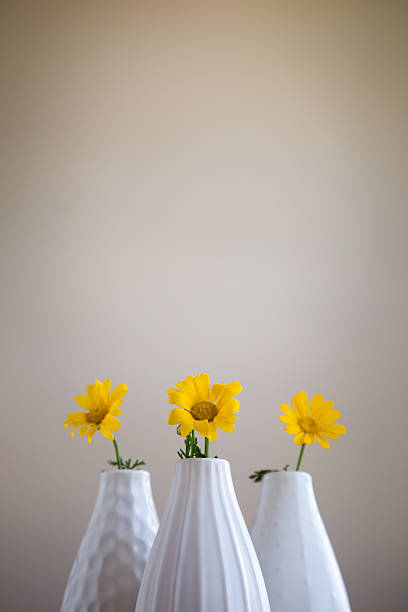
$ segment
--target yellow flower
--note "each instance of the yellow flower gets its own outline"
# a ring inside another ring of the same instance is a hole
[[[104,436],[110,440],[115,440],[112,431],[117,431],[121,426],[120,421],[115,417],[123,412],[119,407],[123,401],[123,397],[128,391],[128,387],[124,384],[118,385],[111,393],[111,381],[108,379],[103,382],[96,380],[94,384],[88,385],[86,388],[87,395],[80,395],[73,399],[87,412],[81,411],[65,415],[67,418],[64,424],[66,428],[73,426],[72,433],[72,437],[74,437],[75,429],[79,427],[78,431],[79,435],[83,437],[87,434],[89,444],[98,428]]]
[[[324,438],[335,439],[340,435],[347,433],[344,425],[333,423],[342,416],[339,411],[333,409],[334,402],[330,401],[324,401],[322,395],[317,394],[311,399],[309,407],[308,395],[303,391],[301,391],[292,398],[293,409],[286,404],[281,404],[281,409],[284,415],[280,415],[280,420],[288,425],[284,428],[288,434],[296,434],[294,438],[294,443],[298,445],[306,444],[311,445],[316,439],[322,447],[326,449],[330,448],[330,443]]]
[[[211,390],[208,374],[200,373],[195,377],[191,375],[184,380],[176,384],[177,389],[168,389],[169,403],[181,406],[170,411],[168,422],[171,425],[180,424],[179,433],[185,437],[194,429],[201,435],[206,437],[211,441],[217,439],[218,435],[217,427],[229,433],[235,429],[236,414],[239,410],[239,402],[233,397],[242,391],[242,387],[238,381],[227,384],[212,384]]]

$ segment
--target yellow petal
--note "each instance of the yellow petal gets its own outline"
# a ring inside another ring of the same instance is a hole
[[[292,425],[298,424],[298,420],[295,416],[291,417],[286,415],[280,415],[279,418],[281,421],[281,422],[289,424],[294,424]]]
[[[71,422],[71,424],[81,424],[87,421],[86,416],[88,415],[84,412],[78,412],[74,413],[70,413],[65,415]]]
[[[231,398],[231,399],[225,402],[220,410],[221,411],[227,410],[230,411],[238,413],[239,411],[239,402],[235,398]]]
[[[100,402],[100,389],[102,384],[100,380],[95,380],[95,383],[87,386],[86,389],[89,398],[92,405],[94,405],[99,406]]]
[[[173,425],[178,424],[184,421],[185,419],[185,414],[190,414],[187,411],[180,408],[175,408],[169,413],[168,422],[169,425]],[[191,414],[190,416],[191,420],[192,419]]]
[[[121,426],[121,424],[119,420],[115,417],[108,414],[103,420],[103,424],[113,431],[117,431]]]
[[[325,412],[325,409],[323,403],[323,395],[319,394],[315,394],[312,398],[310,402],[310,416],[316,420],[317,421],[318,421],[321,414]]]
[[[320,417],[318,423],[324,425],[322,424],[327,425],[332,423],[337,420],[341,417],[341,413],[337,410],[331,409],[327,409]]]
[[[285,415],[291,420],[290,422],[296,422],[297,422],[297,418],[295,413],[292,409],[291,407],[284,403],[282,403],[280,408]],[[285,420],[285,421],[282,422],[289,422]],[[281,420],[283,420],[282,417]]]
[[[218,431],[214,421],[213,422],[209,422],[208,430],[208,434],[207,436],[208,438],[211,442],[217,439],[218,437]]]
[[[225,408],[222,408],[217,414],[215,418],[220,418],[225,421],[231,423],[235,423],[237,416],[234,412]]]
[[[295,436],[293,440],[296,445],[301,445],[304,443],[305,433],[302,431],[296,435]]]
[[[129,390],[126,384],[120,384],[112,391],[111,395],[110,400],[112,407],[116,407],[118,406],[117,402],[120,400],[127,394]],[[112,404],[117,404],[114,406]]]
[[[336,439],[341,435],[346,433],[346,427],[342,425],[338,424],[331,424],[333,425],[328,425],[320,426],[319,429],[319,433],[323,434],[326,437],[330,439]]]
[[[109,398],[111,386],[111,381],[107,378],[101,385],[100,390],[102,401],[107,404],[108,403],[110,398]]]
[[[194,429],[201,435],[205,437],[208,437],[209,429],[209,423],[207,419],[203,420],[195,420],[194,423]]]
[[[303,417],[307,416],[308,412],[308,399],[307,394],[303,391],[298,392],[292,399],[292,404],[294,408],[297,417]]]
[[[181,422],[179,427],[180,435],[184,437],[185,437],[190,434],[194,427],[194,421],[190,414],[190,418],[186,418],[183,422]]]
[[[318,434],[316,434],[316,439],[317,441],[323,448],[328,449],[330,448],[330,444],[329,443],[325,438]]]
[[[198,398],[199,396],[199,401],[208,401],[209,397],[210,382],[208,374],[204,373],[199,373],[195,378],[195,385]]]
[[[177,383],[176,386],[178,389],[188,397],[190,407],[199,401],[199,398],[195,384],[193,375],[189,375],[186,379]]]
[[[238,381],[234,381],[224,386],[219,394],[216,402],[219,409],[220,409],[231,399],[236,395],[242,391],[242,386]]]
[[[88,396],[84,395],[80,395],[74,398],[74,400],[78,403],[80,407],[84,408],[84,409],[89,411],[91,408],[92,407],[89,399]]]
[[[312,445],[314,442],[315,438],[315,434],[310,432],[306,433],[305,432],[304,443],[308,445]]]
[[[210,390],[210,394],[209,398],[211,402],[216,403],[223,390],[225,386],[224,384],[213,384]]]
[[[111,415],[113,416],[117,416],[122,414],[122,410],[119,408],[113,408],[110,412]]]
[[[88,434],[87,439],[89,443],[91,443],[93,436],[98,429],[98,426],[94,426],[89,430]]]
[[[82,437],[86,437],[85,436],[87,432],[90,427],[90,424],[88,423],[84,423],[86,424],[81,425],[78,430],[78,434]]]
[[[225,419],[217,415],[214,420],[214,422],[215,426],[221,429],[226,432],[231,433],[235,430],[235,425],[233,421],[232,423]]]
[[[333,423],[320,428],[320,431],[325,432],[329,431],[330,432],[339,435],[343,435],[347,432],[346,426],[345,426],[341,424]]]
[[[103,423],[102,423],[100,427],[100,430],[103,436],[109,440],[113,441],[114,439],[114,437],[112,433],[109,429],[110,428],[105,427]]]
[[[300,432],[301,430],[301,429],[298,424],[291,424],[293,423],[289,424],[285,427],[285,431],[289,434],[296,434]],[[283,418],[285,417],[280,417]]]
[[[175,389],[170,389],[167,391],[169,399],[169,404],[174,404],[179,406],[187,410],[190,410],[193,404],[191,404],[189,397],[187,394]]]

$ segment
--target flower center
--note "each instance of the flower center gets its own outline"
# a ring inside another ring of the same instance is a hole
[[[88,423],[99,425],[103,420],[107,414],[109,410],[106,406],[103,406],[99,407],[93,407],[88,413],[86,418]]]
[[[200,401],[193,405],[191,409],[191,414],[195,420],[203,420],[208,419],[208,421],[213,421],[218,412],[217,408],[215,404],[209,401]]]
[[[299,422],[299,424],[303,431],[307,433],[317,433],[318,431],[318,426],[314,420],[310,417],[303,417]]]

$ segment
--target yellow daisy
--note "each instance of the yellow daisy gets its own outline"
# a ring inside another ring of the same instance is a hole
[[[177,389],[168,389],[169,403],[181,407],[171,410],[168,420],[169,425],[180,424],[179,433],[185,437],[194,429],[201,435],[212,441],[218,438],[217,428],[230,433],[235,429],[236,414],[239,410],[239,402],[233,397],[242,391],[242,385],[237,381],[226,384],[214,384],[210,387],[209,374],[201,373],[194,377],[190,375],[184,380],[176,384]]]
[[[115,417],[123,412],[119,407],[122,404],[124,395],[128,392],[128,387],[124,384],[119,385],[111,392],[111,381],[108,379],[103,382],[96,380],[94,384],[88,385],[86,388],[87,395],[80,395],[74,398],[77,403],[85,410],[65,415],[67,418],[64,424],[66,428],[73,426],[72,433],[73,438],[75,431],[79,426],[78,432],[83,438],[86,434],[89,444],[98,428],[106,438],[113,441],[114,437],[112,431],[117,431],[121,426],[121,422]]]
[[[323,396],[319,394],[314,395],[311,400],[309,407],[308,395],[303,391],[301,391],[292,398],[293,409],[286,404],[281,404],[281,409],[284,415],[280,415],[280,420],[288,425],[284,428],[288,434],[295,434],[294,443],[300,446],[304,444],[309,445],[313,444],[315,440],[325,449],[331,448],[326,438],[332,439],[336,439],[341,435],[346,433],[346,428],[344,425],[333,423],[342,416],[339,411],[333,409],[334,402],[330,401],[324,401]]]

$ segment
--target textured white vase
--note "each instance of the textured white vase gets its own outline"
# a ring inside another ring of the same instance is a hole
[[[152,495],[149,472],[142,470],[118,470],[101,473],[96,503],[87,529],[80,546],[70,574],[63,598],[61,612],[134,612],[138,592],[142,576],[159,524]]]
[[[233,487],[229,463],[224,459],[185,459],[177,462],[172,489],[144,574],[136,607],[136,612],[269,612],[268,598],[258,561],[238,504]]]
[[[282,471],[264,476],[262,481],[260,498],[251,534],[263,573],[268,593],[270,605],[273,612],[348,612],[350,607],[342,576],[315,500],[311,476],[303,472],[290,472]]]

